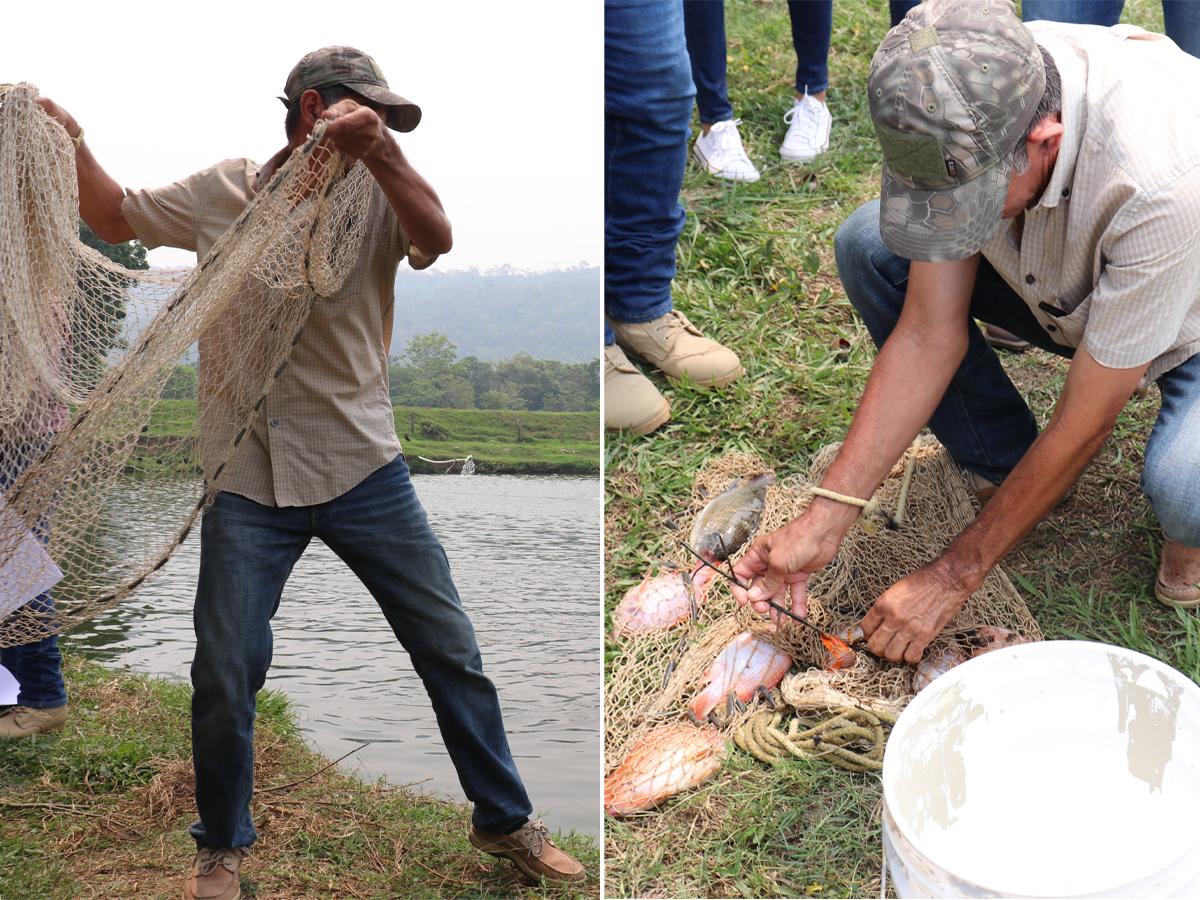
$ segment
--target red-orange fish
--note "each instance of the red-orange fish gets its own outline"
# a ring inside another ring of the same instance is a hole
[[[648,575],[626,593],[613,614],[614,636],[668,628],[689,618],[694,603],[697,607],[704,602],[707,587],[714,574],[711,569],[703,568],[693,575],[677,570],[667,571],[655,576]]]
[[[718,771],[723,763],[725,746],[723,737],[715,727],[676,722],[650,731],[638,741],[604,782],[604,803],[606,812],[612,816],[623,816],[654,807],[671,796],[702,783]]]
[[[827,652],[825,669],[830,671],[853,667],[857,660],[857,654],[847,643],[837,636],[826,634],[821,634],[820,638]]]
[[[693,701],[690,708],[693,715],[699,719],[704,718],[733,692],[742,702],[748,701],[760,687],[770,689],[780,682],[792,663],[792,658],[768,642],[757,638],[747,631],[740,634],[730,642],[712,664],[707,674],[707,686]]]

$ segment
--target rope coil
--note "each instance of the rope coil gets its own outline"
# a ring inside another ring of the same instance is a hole
[[[838,767],[852,771],[877,771],[881,769],[886,738],[884,727],[894,725],[896,716],[881,710],[873,711],[856,707],[842,707],[831,717],[812,726],[797,715],[782,728],[785,716],[782,710],[761,710],[755,713],[733,732],[733,740],[738,747],[763,762],[774,765],[792,757],[802,759],[823,759]]]

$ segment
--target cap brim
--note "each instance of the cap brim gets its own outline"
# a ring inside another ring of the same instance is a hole
[[[885,161],[881,185],[880,230],[882,239],[890,250],[903,258],[920,261],[937,262],[964,259],[979,251],[995,233],[1000,224],[1009,183],[1010,166],[994,165],[970,182],[947,190],[929,191],[913,189],[891,174]]]
[[[375,102],[387,107],[386,123],[389,128],[401,132],[409,132],[415,129],[421,120],[421,109],[414,103],[376,84],[357,82],[345,82],[344,86]]]

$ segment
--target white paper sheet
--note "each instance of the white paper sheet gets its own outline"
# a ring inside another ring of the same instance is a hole
[[[0,706],[11,705],[16,705],[19,691],[19,685],[15,678],[4,666],[0,665]]]
[[[8,509],[0,500],[0,619],[4,618],[42,593],[48,590],[62,578],[63,574],[41,544]]]

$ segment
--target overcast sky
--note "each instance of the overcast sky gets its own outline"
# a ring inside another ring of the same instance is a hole
[[[413,133],[397,136],[410,161],[437,189],[454,227],[455,248],[436,265],[441,269],[510,265],[531,270],[600,262],[602,223],[602,4],[564,0],[436,0],[432,2],[244,2],[15,3],[7,6],[0,35],[0,83],[30,81],[76,116],[96,157],[118,182],[132,189],[169,183],[227,157],[249,157],[262,163],[284,145],[284,107],[277,99],[290,69],[305,52],[326,45],[349,44],[374,56],[394,91],[422,106],[423,120]],[[153,265],[191,264],[192,254],[162,248],[150,254]]]

